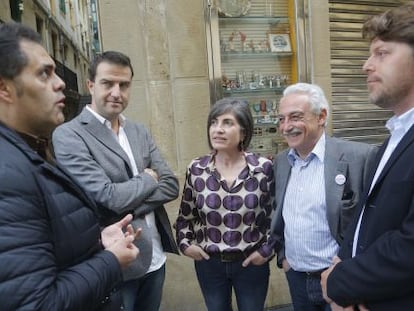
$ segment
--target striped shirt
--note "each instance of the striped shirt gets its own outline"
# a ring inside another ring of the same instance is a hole
[[[325,141],[325,135],[323,134],[312,151],[306,159],[302,160],[292,148],[288,154],[288,160],[292,168],[284,199],[282,215],[285,223],[284,235],[285,239],[285,254],[286,258],[293,270],[307,272],[316,271],[327,267],[331,265],[333,256],[337,254],[339,246],[331,234],[326,215],[326,203],[324,169]]]

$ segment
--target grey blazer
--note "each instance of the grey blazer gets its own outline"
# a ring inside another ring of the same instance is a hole
[[[152,243],[144,216],[150,212],[154,212],[164,251],[178,254],[178,250],[173,236],[169,220],[163,204],[177,198],[179,193],[178,180],[163,159],[149,132],[143,125],[126,121],[124,128],[130,144],[139,174],[134,177],[128,156],[117,141],[112,131],[97,120],[93,114],[85,108],[76,118],[58,127],[53,134],[53,144],[56,158],[92,196],[99,207],[99,216],[101,225],[105,226],[118,220],[128,213],[133,213],[134,217],[133,223],[135,227],[143,227],[141,236],[136,243],[140,250],[140,254],[136,262],[127,269],[124,274],[125,280],[139,277],[146,273],[150,265],[152,257]],[[148,174],[144,172],[144,168],[150,168],[156,171],[159,177],[158,183]]]
[[[368,144],[343,140],[341,139],[326,136],[325,161],[324,171],[327,213],[326,215],[332,236],[334,237],[339,244],[342,242],[346,228],[352,218],[356,205],[360,198],[371,167],[372,167],[378,148]],[[288,182],[290,177],[291,167],[287,158],[289,149],[278,154],[274,161],[275,185],[275,207],[276,211],[272,220],[271,230],[271,234],[276,242],[277,263],[280,268],[284,256],[284,223],[282,215],[283,203]],[[335,181],[335,177],[342,174],[346,179],[345,183],[341,185]]]

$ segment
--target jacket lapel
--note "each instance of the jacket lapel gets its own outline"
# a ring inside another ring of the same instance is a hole
[[[385,165],[376,182],[370,194],[370,195],[375,192],[377,187],[382,181],[394,164],[405,150],[407,148],[414,142],[414,125],[413,125],[398,144]],[[379,162],[385,151],[387,145],[389,141],[388,138],[381,148],[379,153],[380,155],[378,160]],[[372,182],[372,177],[371,180]]]
[[[291,167],[288,161],[287,157],[289,148],[276,157],[275,162],[274,172],[275,176],[275,183],[276,191],[275,196],[276,208],[274,217],[272,217],[271,230],[278,232],[283,232],[284,228],[284,224],[282,214],[282,208],[285,194],[291,171]]]
[[[97,120],[95,116],[85,108],[84,108],[81,114],[79,119],[82,126],[103,145],[120,157],[125,161],[132,172],[131,164],[127,155],[118,142],[115,138],[111,130]]]
[[[348,164],[344,158],[344,153],[341,151],[337,151],[341,149],[339,149],[334,139],[333,139],[326,135],[325,160],[324,170],[325,184],[325,194],[327,219],[329,224],[337,225],[333,223],[335,219],[338,219],[337,214],[339,212],[337,208],[338,204],[341,200],[346,182],[346,178],[348,178]],[[345,181],[342,185],[337,181],[337,177],[341,175],[345,177]],[[332,233],[337,230],[334,228],[330,228]]]
[[[290,178],[291,166],[288,161],[287,156],[288,152],[286,150],[281,156],[281,158],[276,168],[275,176],[276,176],[275,180],[277,181],[276,186],[278,190],[276,191],[277,195],[276,194],[277,205],[278,207],[283,205],[284,197],[289,179]]]
[[[142,158],[142,154],[140,153],[143,149],[139,147],[143,144],[139,141],[139,136],[137,132],[138,130],[136,126],[132,123],[127,120],[125,120],[125,127],[124,129],[130,145],[135,162],[136,165],[139,172],[145,168],[144,166],[144,162]]]

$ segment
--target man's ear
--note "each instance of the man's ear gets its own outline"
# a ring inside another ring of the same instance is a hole
[[[95,82],[88,79],[86,83],[87,84],[87,88],[88,88],[90,94],[93,95],[92,92],[93,94],[94,83]]]
[[[327,111],[326,109],[322,109],[319,115],[319,120],[320,124],[323,124],[321,125],[325,124],[327,117]]]
[[[3,101],[8,102],[12,102],[13,92],[13,88],[14,88],[10,80],[6,80],[6,79],[0,77],[0,100]]]

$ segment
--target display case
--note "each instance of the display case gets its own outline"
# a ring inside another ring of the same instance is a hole
[[[278,132],[277,121],[277,108],[282,92],[286,86],[297,81],[299,73],[298,64],[298,48],[305,48],[298,45],[297,24],[298,1],[280,0],[210,0],[208,8],[208,29],[211,91],[211,98],[212,104],[217,100],[223,97],[235,97],[243,99],[249,104],[255,123],[254,133],[249,150],[270,158],[286,147],[284,141]],[[306,77],[302,77],[300,81],[306,81]]]

